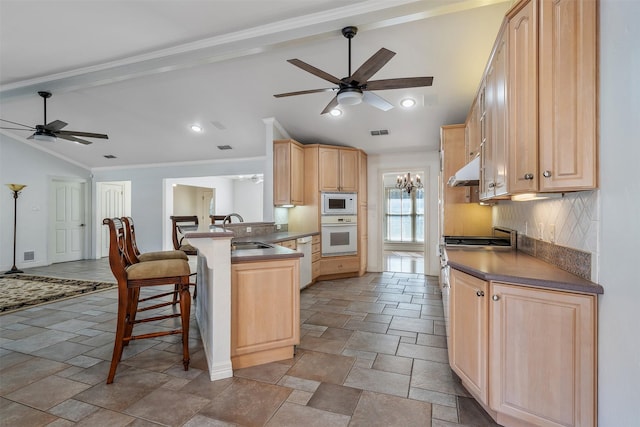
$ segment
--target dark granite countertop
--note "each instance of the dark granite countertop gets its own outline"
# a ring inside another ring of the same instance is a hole
[[[519,251],[500,249],[496,250],[473,248],[451,248],[446,248],[448,259],[448,264],[453,268],[487,281],[498,281],[515,283],[537,287],[594,294],[603,294],[604,290],[602,286],[563,270],[548,263]]]
[[[252,242],[273,243],[277,243],[289,240],[294,240],[299,238],[311,236],[320,234],[317,232],[303,232],[286,231],[282,232],[277,232],[261,235],[248,236],[238,237],[234,238],[233,241],[244,242]]]

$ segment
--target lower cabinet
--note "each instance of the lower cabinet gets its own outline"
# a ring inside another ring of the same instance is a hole
[[[314,235],[312,238],[312,281],[315,281],[320,275],[320,270],[321,248],[321,239],[320,235]]]
[[[295,345],[299,344],[299,315],[300,311],[299,298],[299,258],[231,264],[231,358],[233,369],[237,369],[292,358]]]
[[[360,260],[358,255],[350,255],[348,256],[343,256],[323,257],[320,261],[320,275],[323,276],[339,275],[349,273],[358,273],[360,265]]]
[[[450,300],[450,326],[451,334],[450,348],[452,369],[458,374],[472,394],[485,405],[488,401],[488,309],[486,304],[489,286],[488,282],[452,269],[450,281],[451,285]]]
[[[452,268],[450,305],[451,321],[451,366],[471,393],[499,423],[505,426],[596,426],[596,344],[597,300],[595,295],[591,295],[529,287],[513,283],[487,282]]]

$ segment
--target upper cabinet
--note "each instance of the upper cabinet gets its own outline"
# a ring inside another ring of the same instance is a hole
[[[358,155],[358,150],[352,149],[327,147],[322,145],[319,150],[319,181],[320,191],[333,191],[354,192],[358,192],[358,168],[359,164]]]
[[[509,106],[508,110],[509,132],[509,160],[508,184],[510,193],[534,192],[538,191],[538,150],[537,97],[538,90],[537,67],[538,38],[537,23],[537,0],[531,0],[522,5],[520,9],[512,10],[509,16],[508,30],[509,42],[509,68],[508,91]]]
[[[578,191],[597,188],[597,2],[568,0],[520,0],[510,9],[495,44],[476,98],[467,119],[468,153],[474,152],[472,147],[480,141],[482,162],[480,196],[482,200],[504,197],[517,193]],[[474,132],[477,121],[479,132]]]
[[[274,161],[274,205],[304,205],[304,149],[301,144],[293,140],[275,140],[273,149]]]
[[[597,188],[597,130],[598,126],[597,103],[597,19],[598,1],[553,0],[541,0],[539,8],[540,26],[539,43],[540,47],[539,60],[539,145],[541,178],[540,191],[580,190]]]
[[[485,76],[484,92],[485,102],[484,120],[485,132],[485,139],[481,147],[480,199],[486,199],[507,194],[507,94],[507,53],[508,39],[503,25],[495,45]]]

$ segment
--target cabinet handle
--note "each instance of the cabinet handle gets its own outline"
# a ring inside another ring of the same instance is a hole
[[[498,301],[500,299],[499,295],[495,294],[492,297],[493,301]]]
[[[488,184],[488,188],[493,188],[495,187],[495,183],[492,182]]]
[[[534,176],[532,173],[528,173],[524,175],[524,179],[527,180],[533,180]]]
[[[546,178],[548,178],[552,176],[552,175],[551,171],[547,170],[546,169],[543,173],[543,176]]]
[[[477,290],[476,294],[478,297],[482,297],[486,294],[481,290]]]

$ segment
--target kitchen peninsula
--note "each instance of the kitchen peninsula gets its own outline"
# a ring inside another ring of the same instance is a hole
[[[198,249],[197,284],[197,293],[195,313],[205,352],[211,380],[233,377],[233,370],[293,357],[294,345],[299,344],[299,264],[302,254],[286,247],[269,244],[269,236],[242,237],[235,241],[233,232],[219,227],[205,225],[198,228],[182,228],[185,238]],[[248,240],[252,242],[258,240],[260,244],[247,244]],[[294,239],[301,233],[295,233]]]

